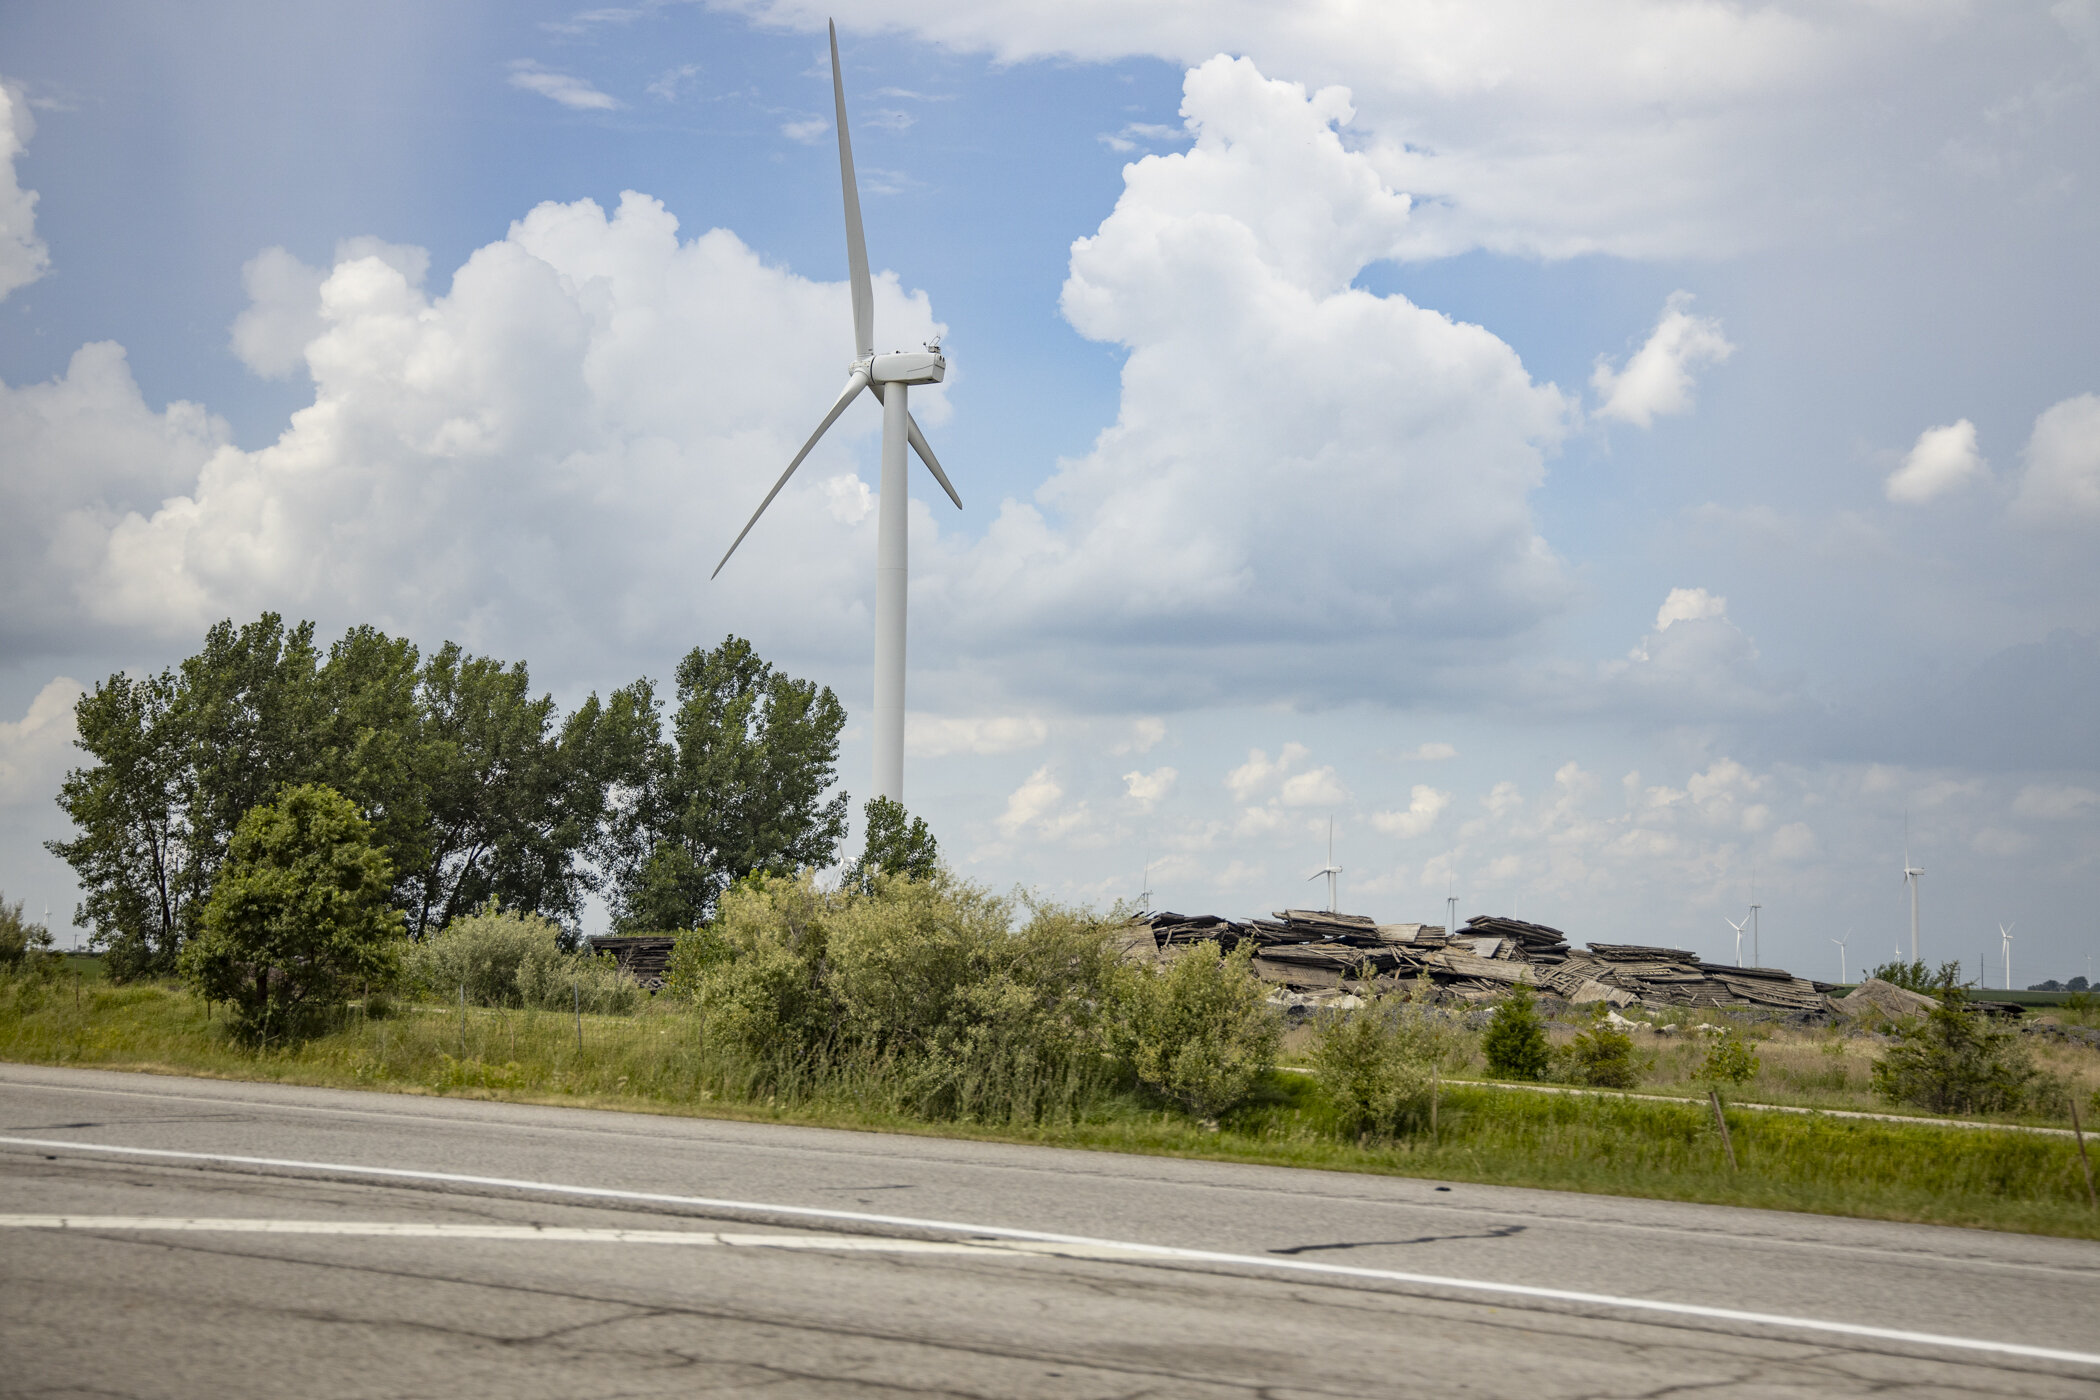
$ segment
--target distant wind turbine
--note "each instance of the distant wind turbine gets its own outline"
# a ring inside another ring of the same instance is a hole
[[[1742,922],[1724,919],[1735,933],[1735,962],[1738,967],[1742,966],[1741,946],[1743,934],[1750,921],[1747,915]]]
[[[873,730],[875,794],[901,803],[904,733],[907,575],[908,475],[907,446],[918,455],[959,510],[960,499],[907,407],[908,386],[943,382],[946,364],[937,339],[920,350],[875,353],[873,295],[851,150],[835,27],[830,27],[830,46],[856,353],[844,389],[733,542],[714,571],[716,576],[827,430],[864,390],[874,393],[884,409],[878,527]]]
[[[2010,971],[2010,946],[2012,939],[2011,929],[2017,924],[2001,924],[1999,927],[2003,960],[2004,985],[2006,990],[2011,990],[2013,986]]]
[[[1905,825],[1905,844],[1903,878],[1910,896],[1911,952],[1911,963],[1918,962],[1918,940],[1919,920],[1918,897],[1919,880],[1925,870],[1912,866],[1908,849],[1908,826],[1906,814]]]
[[[1830,939],[1840,950],[1841,967],[1840,986],[1849,982],[1846,958],[1846,948],[1851,930],[1849,928],[1845,937]]]
[[[1453,891],[1447,895],[1447,922],[1446,931],[1447,935],[1455,934],[1457,921],[1456,914],[1458,902],[1455,892],[1455,876],[1450,887]]]
[[[1330,818],[1328,838],[1328,863],[1314,872],[1308,879],[1317,879],[1324,875],[1328,879],[1329,902],[1329,913],[1337,912],[1336,878],[1343,870],[1333,862],[1333,819]]]
[[[1143,887],[1139,895],[1140,909],[1146,912],[1150,913],[1150,901],[1154,892],[1150,889],[1150,866],[1149,853],[1144,859],[1144,868]]]

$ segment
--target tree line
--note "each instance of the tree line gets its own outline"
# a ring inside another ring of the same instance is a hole
[[[77,833],[47,846],[71,865],[85,894],[78,913],[117,978],[169,973],[184,943],[196,935],[242,818],[293,787],[324,785],[353,803],[385,859],[390,899],[414,939],[489,903],[554,919],[574,933],[586,897],[602,894],[620,931],[690,928],[707,920],[730,883],[757,872],[781,874],[834,865],[847,827],[848,795],[832,791],[844,709],[830,689],[782,673],[736,636],[680,660],[669,710],[645,677],[560,714],[551,695],[533,693],[527,664],[471,654],[450,641],[425,656],[412,641],[358,625],[322,650],[310,624],[266,613],[251,623],[213,625],[197,653],[156,675],[113,674],[76,703],[77,744],[92,760],[68,773],[57,798]],[[848,875],[864,881],[873,867],[930,869],[934,846],[923,824],[881,800],[870,805],[871,846]]]

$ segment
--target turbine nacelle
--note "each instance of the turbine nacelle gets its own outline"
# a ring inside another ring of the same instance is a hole
[[[943,382],[945,372],[945,358],[939,351],[896,351],[873,356],[865,368],[872,383],[930,384]]]

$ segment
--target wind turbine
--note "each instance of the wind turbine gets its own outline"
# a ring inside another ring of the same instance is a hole
[[[875,353],[873,298],[844,99],[835,25],[830,25],[830,45],[856,352],[845,388],[733,542],[711,576],[716,576],[827,430],[864,389],[875,394],[884,409],[878,529],[874,687],[874,784],[876,795],[902,802],[907,579],[908,471],[907,446],[918,455],[959,510],[963,504],[908,409],[908,386],[943,382],[946,363],[936,339],[920,350]]]
[[[2010,946],[2012,939],[2011,929],[2017,924],[1999,926],[2003,959],[2004,983],[2006,991],[2012,990],[2012,980],[2010,974]]]
[[[1144,859],[1144,877],[1142,882],[1143,886],[1139,895],[1140,907],[1144,912],[1150,913],[1150,902],[1153,892],[1150,888],[1150,880],[1149,876],[1150,866],[1149,853]]]
[[[1447,925],[1445,930],[1447,937],[1456,934],[1456,913],[1458,902],[1455,892],[1455,877],[1453,883],[1453,892],[1447,895]]]
[[[1903,878],[1910,896],[1911,948],[1911,960],[1914,965],[1918,960],[1918,928],[1919,924],[1918,901],[1918,891],[1919,879],[1925,871],[1921,868],[1912,866],[1908,850],[1908,832],[1906,815],[1905,828],[1905,848]]]
[[[1328,863],[1314,872],[1307,879],[1318,879],[1323,875],[1327,876],[1329,893],[1329,913],[1337,912],[1336,878],[1343,870],[1333,861],[1333,819],[1330,818],[1328,838]]]
[[[1851,930],[1849,928],[1845,937],[1830,939],[1840,950],[1841,968],[1840,985],[1847,984],[1848,976],[1846,957],[1846,948]]]
[[[1738,967],[1742,967],[1741,948],[1741,942],[1745,928],[1749,926],[1750,921],[1747,915],[1742,922],[1724,919],[1735,932],[1735,960]]]

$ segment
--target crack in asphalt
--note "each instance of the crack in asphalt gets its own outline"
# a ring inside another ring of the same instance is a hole
[[[1505,1226],[1479,1233],[1428,1235],[1406,1239],[1325,1243],[1272,1248],[1268,1253],[1292,1256],[1315,1252],[1386,1246],[1400,1246],[1452,1241],[1499,1239],[1512,1237],[1525,1231],[1528,1227],[1522,1224]]]

